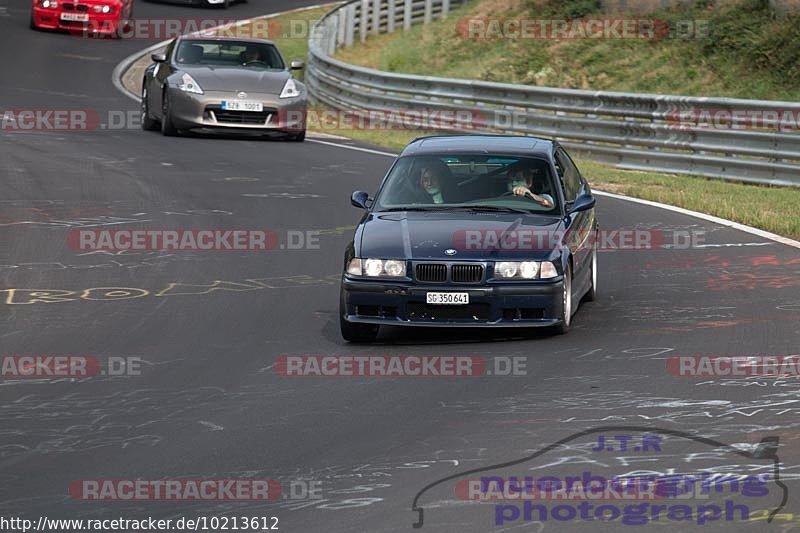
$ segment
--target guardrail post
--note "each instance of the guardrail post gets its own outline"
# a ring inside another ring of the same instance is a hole
[[[356,4],[350,4],[346,6],[345,11],[346,15],[344,44],[348,47],[353,45],[354,40],[355,28],[356,8]]]
[[[340,9],[337,13],[338,20],[337,21],[337,27],[336,46],[337,48],[343,44],[345,40],[345,36],[347,23],[347,19],[348,11],[344,9]]]
[[[404,0],[404,10],[403,27],[404,31],[411,28],[412,18],[412,0]]]
[[[377,35],[380,33],[380,16],[381,0],[372,0],[372,10],[373,8],[372,17],[372,34]]]
[[[440,17],[443,19],[447,17],[449,13],[450,9],[450,0],[442,0],[442,9]]]
[[[369,0],[361,0],[359,20],[359,26],[360,38],[361,42],[366,41],[369,9]]]
[[[396,0],[388,0],[387,5],[387,32],[392,34],[395,30],[395,20]]]
[[[370,33],[377,36],[380,32],[381,24],[381,0],[373,0],[369,3],[372,4],[372,30]]]
[[[425,0],[424,15],[424,24],[429,24],[432,20],[432,0]]]
[[[339,16],[330,18],[327,26],[326,45],[326,49],[329,56],[335,54],[336,48],[336,39],[338,34]]]

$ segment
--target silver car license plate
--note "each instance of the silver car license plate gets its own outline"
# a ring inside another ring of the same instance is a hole
[[[426,292],[426,303],[433,305],[465,305],[469,304],[469,293],[440,292]]]

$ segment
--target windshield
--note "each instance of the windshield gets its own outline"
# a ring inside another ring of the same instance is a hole
[[[542,159],[512,156],[472,155],[447,155],[440,156],[409,156],[399,159],[390,172],[375,201],[375,210],[434,210],[459,208],[485,210],[533,212],[547,214],[559,213],[558,197],[548,162]]]
[[[181,42],[175,55],[176,61],[179,65],[196,66],[202,65],[223,66],[234,66],[258,69],[285,69],[285,65],[276,47],[267,43],[227,41],[214,41],[188,40]]]

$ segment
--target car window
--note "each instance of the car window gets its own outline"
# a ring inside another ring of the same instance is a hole
[[[440,156],[407,156],[399,159],[391,170],[375,200],[375,209],[401,209],[405,207],[486,207],[490,209],[515,209],[547,213],[557,213],[557,186],[547,160],[543,159],[501,155],[448,154]]]
[[[270,44],[240,41],[204,41],[195,39],[182,41],[178,48],[176,55],[176,61],[179,65],[196,66],[202,65],[221,66],[233,66],[258,69],[284,69],[285,65],[276,47]]]
[[[580,174],[577,168],[563,149],[557,149],[556,156],[557,165],[560,167],[563,174],[562,180],[564,188],[566,201],[574,201],[577,196],[581,186],[581,179]]]

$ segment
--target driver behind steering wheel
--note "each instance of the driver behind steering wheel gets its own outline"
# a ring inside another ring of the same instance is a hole
[[[254,46],[250,46],[242,53],[241,60],[243,65],[247,65],[248,63],[257,62],[265,63],[265,60],[262,55],[260,47]]]
[[[536,194],[532,190],[540,191],[542,187],[543,173],[541,168],[535,168],[523,162],[518,162],[510,167],[508,173],[508,190],[515,196],[527,197],[545,207],[550,208],[555,204],[551,195],[542,193]]]

